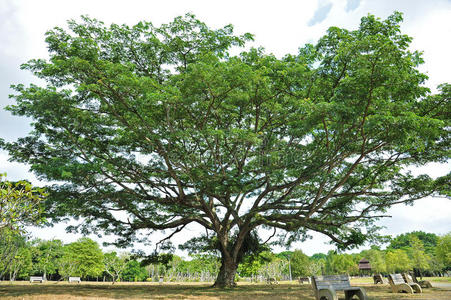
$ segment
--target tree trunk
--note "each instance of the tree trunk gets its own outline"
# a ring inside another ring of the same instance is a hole
[[[222,264],[219,271],[217,278],[213,286],[214,287],[218,287],[222,288],[227,287],[232,287],[236,286],[235,279],[235,275],[237,270],[238,264],[239,263],[237,263],[231,259],[227,259],[223,258],[222,260]]]

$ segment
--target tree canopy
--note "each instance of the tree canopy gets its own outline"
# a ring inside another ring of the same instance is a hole
[[[33,59],[22,66],[46,82],[46,86],[15,84],[15,104],[8,107],[13,114],[32,117],[34,130],[26,137],[10,143],[0,142],[1,147],[7,150],[13,160],[29,164],[40,179],[61,182],[52,186],[46,205],[48,215],[56,221],[69,216],[85,218],[77,229],[87,232],[100,230],[121,236],[116,245],[127,245],[149,230],[170,230],[168,239],[193,222],[203,226],[221,254],[221,266],[216,285],[231,286],[239,263],[247,252],[264,241],[255,236],[260,228],[273,228],[279,243],[284,244],[307,237],[310,230],[326,234],[341,249],[361,244],[377,235],[376,220],[384,215],[390,206],[440,194],[449,194],[450,175],[435,178],[410,172],[412,166],[422,166],[432,162],[446,162],[449,157],[449,118],[451,85],[439,85],[439,94],[433,95],[424,84],[427,77],[417,69],[423,61],[419,51],[409,51],[410,37],[400,32],[401,13],[395,13],[383,21],[371,15],[362,18],[358,30],[331,27],[315,45],[307,44],[297,53],[278,58],[256,47],[232,56],[231,49],[245,45],[253,35],[234,36],[232,25],[214,30],[191,15],[176,18],[173,22],[157,27],[148,22],[141,22],[134,26],[112,24],[108,26],[97,20],[83,17],[81,22],[69,21],[68,29],[56,28],[46,33],[50,59]]]
[[[424,247],[423,251],[424,250],[429,253],[433,252],[438,242],[439,238],[436,234],[417,231],[411,232],[399,235],[391,240],[388,248],[397,249],[403,249],[413,246],[415,240],[417,239],[421,241]]]
[[[25,181],[11,182],[6,180],[6,174],[0,174],[0,237],[5,239],[7,234],[11,234],[23,232],[25,225],[35,225],[42,222],[42,208],[41,203],[47,194],[44,189],[33,187],[29,182]]]

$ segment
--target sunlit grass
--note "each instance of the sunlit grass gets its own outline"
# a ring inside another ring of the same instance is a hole
[[[232,289],[218,289],[210,287],[212,283],[165,283],[161,285],[157,283],[118,283],[114,284],[101,282],[67,283],[62,282],[58,283],[52,282],[41,283],[17,282],[12,283],[6,282],[0,282],[0,299],[6,299],[17,300],[21,299],[30,300],[54,300],[95,299],[99,300],[110,299],[183,299],[204,300],[223,299],[227,300],[246,299],[269,299],[273,300],[282,299],[315,299],[310,284],[300,284],[294,282],[282,282],[276,285],[272,285],[243,282],[239,282],[237,287]],[[395,299],[447,300],[451,299],[451,288],[440,288],[424,289],[424,293],[411,295],[405,294],[393,294],[388,285],[372,285],[372,278],[357,278],[351,280],[352,285],[362,285],[365,289],[370,300],[378,299],[382,300]],[[339,293],[339,298],[344,299],[343,293]]]

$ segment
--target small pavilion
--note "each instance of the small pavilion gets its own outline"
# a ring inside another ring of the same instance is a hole
[[[370,275],[371,273],[371,265],[369,261],[367,259],[363,258],[359,261],[359,273],[361,276],[364,275]]]

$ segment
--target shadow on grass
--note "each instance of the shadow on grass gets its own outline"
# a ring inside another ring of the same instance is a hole
[[[212,288],[210,284],[197,285],[181,284],[158,285],[152,284],[132,284],[122,283],[113,285],[100,283],[98,284],[89,283],[81,284],[61,284],[49,283],[41,284],[37,283],[33,284],[7,284],[0,284],[0,298],[7,297],[12,299],[16,298],[29,297],[40,299],[89,298],[132,299],[224,299],[228,300],[243,299],[299,299],[299,296],[306,295],[305,299],[314,299],[310,286],[299,286],[287,284],[273,285],[239,285],[235,288],[229,289],[224,289]]]
[[[0,298],[13,300],[24,299],[42,300],[59,299],[67,300],[78,299],[196,299],[220,299],[229,300],[246,299],[250,300],[263,299],[277,300],[282,299],[315,299],[310,285],[286,284],[271,285],[261,284],[246,284],[240,283],[236,288],[228,289],[211,288],[211,284],[165,284],[161,285],[149,283],[121,283],[113,285],[109,283],[91,283],[73,284],[48,282],[43,284],[36,283],[32,284],[28,283],[0,284]],[[388,285],[381,286],[367,285],[365,289],[370,300],[411,299],[424,300],[428,299],[447,300],[451,299],[451,290],[435,289],[426,289],[422,295],[392,294]],[[344,298],[343,292],[338,293],[340,300]]]

